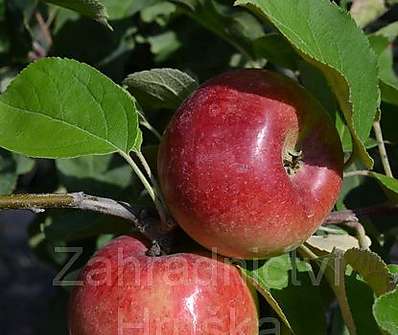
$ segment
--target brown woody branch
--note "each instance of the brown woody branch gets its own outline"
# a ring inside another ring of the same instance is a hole
[[[88,195],[82,192],[77,193],[61,194],[21,194],[5,196],[0,196],[0,210],[13,209],[24,209],[39,212],[48,209],[64,208],[86,210],[113,216],[121,218],[131,222],[136,229],[154,243],[153,253],[158,254],[163,251],[166,252],[170,247],[170,237],[171,231],[166,232],[162,230],[160,223],[153,217],[148,216],[145,211],[134,207],[127,203],[106,198]]]

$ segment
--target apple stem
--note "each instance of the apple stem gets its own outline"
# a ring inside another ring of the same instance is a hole
[[[166,221],[165,222],[167,225],[167,230],[171,230],[175,227],[175,223],[172,219],[171,215],[169,211],[164,198],[161,191],[159,184],[157,180],[153,174],[151,169],[144,155],[140,152],[135,152],[136,155],[140,161],[141,164],[146,172],[147,175],[150,179],[153,186],[154,191],[156,195],[160,201],[165,214]]]
[[[129,154],[124,153],[126,152],[119,151],[120,155],[124,158],[131,167],[142,183],[147,191],[153,202],[159,214],[161,224],[161,228],[166,232],[170,231],[175,228],[174,221],[169,219],[170,217],[168,213],[158,186],[156,181],[152,174],[149,166],[145,159],[141,153],[135,152],[135,153],[139,159],[152,183],[152,186],[144,174]]]
[[[154,190],[157,196],[158,196],[162,203],[165,208],[167,208],[158,183],[152,172],[150,167],[144,156],[141,152],[135,152],[135,153],[143,167],[147,175],[150,179],[152,184],[153,184]]]

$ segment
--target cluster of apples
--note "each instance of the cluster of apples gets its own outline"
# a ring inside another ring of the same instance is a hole
[[[320,104],[295,82],[280,75],[266,70],[239,70],[223,74],[207,82],[194,92],[180,107],[169,124],[160,147],[158,159],[158,173],[163,194],[170,211],[176,221],[191,238],[219,255],[241,259],[265,258],[289,251],[303,243],[319,226],[333,207],[341,187],[343,163],[343,155],[338,135],[333,123]],[[75,288],[72,294],[69,315],[70,335],[213,335],[220,334],[253,335],[259,333],[256,299],[234,266],[227,263],[223,257],[211,257],[204,252],[182,253],[158,257],[147,257],[148,246],[140,237],[124,236],[110,242],[91,259],[80,275],[82,285]]]

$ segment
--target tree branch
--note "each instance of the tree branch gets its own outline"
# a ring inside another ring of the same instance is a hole
[[[131,222],[136,229],[153,242],[155,247],[160,250],[167,251],[170,246],[170,235],[162,229],[160,222],[153,217],[149,217],[144,211],[133,207],[129,204],[125,202],[117,201],[111,199],[89,195],[79,192],[80,193],[58,194],[21,194],[5,196],[0,196],[0,210],[11,209],[24,209],[36,212],[47,209],[64,208],[86,210],[113,216],[121,218]]]

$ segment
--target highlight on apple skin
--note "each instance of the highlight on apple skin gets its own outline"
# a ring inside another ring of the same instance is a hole
[[[195,240],[204,246],[226,256],[247,259],[268,257],[289,251],[304,242],[319,226],[331,210],[339,194],[342,182],[343,156],[342,148],[336,128],[325,110],[306,90],[293,81],[281,75],[265,70],[248,70],[244,69],[225,73],[207,82],[193,93],[180,107],[169,124],[159,150],[158,161],[158,171],[161,187],[168,206],[177,223]]]
[[[73,289],[69,306],[69,335],[76,335],[192,335],[215,334],[258,335],[258,318],[256,304],[251,292],[235,267],[222,261],[218,258],[211,258],[201,254],[183,253],[158,257],[150,257],[146,255],[147,247],[143,241],[134,237],[122,236],[112,241],[97,252],[83,269],[79,277],[80,284]]]

